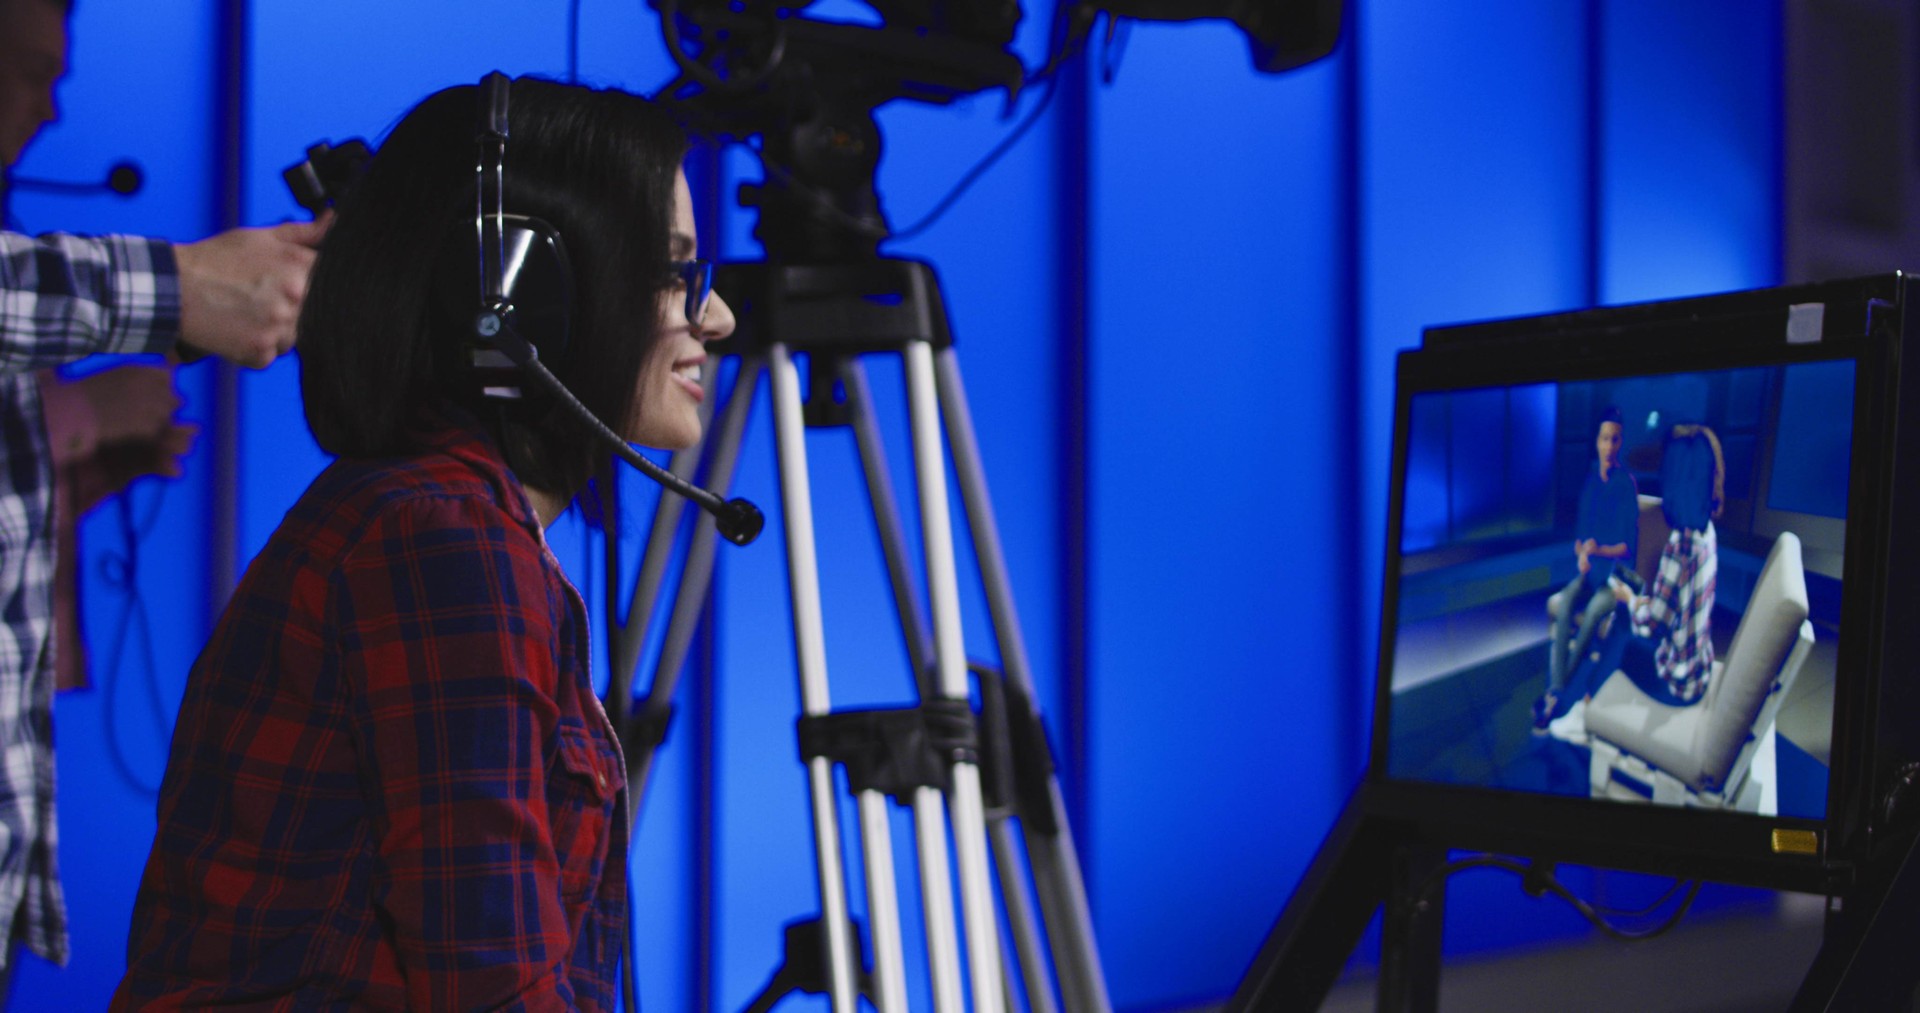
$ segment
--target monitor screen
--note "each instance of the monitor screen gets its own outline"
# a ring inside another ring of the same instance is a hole
[[[1857,365],[1849,358],[1690,372],[1638,373],[1494,386],[1434,386],[1403,397],[1397,535],[1390,558],[1384,644],[1385,774],[1390,780],[1597,799],[1624,805],[1682,805],[1817,821],[1827,816]]]

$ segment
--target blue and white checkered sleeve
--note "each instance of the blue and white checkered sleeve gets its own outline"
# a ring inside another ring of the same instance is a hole
[[[36,237],[0,231],[0,372],[15,372],[55,365],[96,353],[161,352],[170,347],[178,335],[180,315],[179,284],[172,246],[163,241],[129,236],[83,237],[59,234]]]

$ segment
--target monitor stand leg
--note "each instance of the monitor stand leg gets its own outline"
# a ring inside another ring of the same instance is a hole
[[[1829,915],[1824,941],[1791,1006],[1791,1013],[1821,1013],[1868,1009],[1912,1010],[1918,974],[1913,958],[1915,940],[1920,938],[1920,837],[1913,837],[1881,867],[1892,869],[1890,876],[1862,876],[1861,885],[1843,897],[1841,909]]]
[[[1395,849],[1391,861],[1389,894],[1383,911],[1381,960],[1376,997],[1377,1013],[1437,1013],[1445,890],[1438,883],[1429,888],[1430,879],[1446,860],[1446,850],[1410,841]]]
[[[1445,859],[1445,850],[1416,838],[1409,826],[1368,813],[1368,786],[1364,782],[1354,791],[1278,918],[1226,1009],[1228,1013],[1260,1013],[1319,1008],[1376,911],[1385,910],[1377,1009],[1399,1013],[1436,1010],[1440,961],[1441,921],[1440,888],[1436,886],[1423,909],[1416,909],[1415,896]]]

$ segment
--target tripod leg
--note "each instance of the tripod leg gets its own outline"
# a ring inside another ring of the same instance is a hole
[[[1048,965],[1022,878],[1018,873],[1019,847],[1010,820],[1003,816],[987,820],[995,865],[1018,958],[1029,1009],[1034,1013],[1055,1013],[1056,1007],[1046,969]],[[1011,984],[1013,975],[1009,972],[1006,976]],[[1015,1008],[1010,1000],[1008,1009]]]
[[[942,795],[936,788],[918,788],[912,806],[915,823],[931,984],[937,1013],[958,1013],[964,1008],[956,917],[949,878],[949,857]]]
[[[645,703],[647,720],[664,721],[690,649],[711,580],[718,538],[712,517],[702,515],[697,521],[667,624],[665,638]],[[711,490],[725,498],[736,471],[739,448],[763,364],[757,356],[742,359],[733,392],[716,430],[707,442]],[[638,653],[650,629],[651,603],[644,612],[638,610],[643,588],[636,586],[624,639],[631,640],[628,665],[636,664]],[[630,798],[643,799],[655,750],[652,742],[644,749],[628,752]],[[643,577],[654,564],[655,546],[651,541],[641,571]],[[661,568],[671,550],[671,541],[659,548]],[[637,821],[639,809],[637,801],[633,809]],[[680,501],[677,495],[662,498]],[[656,526],[664,521],[657,515]]]
[[[941,402],[958,479],[1006,677],[1033,701],[1031,671],[972,421],[955,351],[950,347],[939,352],[935,364]],[[1074,1012],[1104,1013],[1112,1008],[1095,940],[1082,876],[1057,778],[1049,777],[1049,797],[1057,833],[1045,835],[1026,832],[1029,858],[1056,962],[1064,1006]]]
[[[923,542],[935,638],[935,655],[942,697],[967,701],[970,691],[961,627],[943,448],[931,346],[927,342],[913,342],[903,350],[923,533]],[[997,1013],[1004,1008],[997,921],[987,860],[983,794],[978,765],[959,761],[952,766],[951,806],[975,1010]]]
[[[650,628],[653,602],[664,575],[684,502],[677,496],[662,494],[657,507],[625,623],[618,624],[619,519],[618,468],[609,471],[602,501],[606,584],[605,630],[610,644],[608,711],[627,755],[629,831],[637,826],[659,738],[632,736],[632,683],[638,655]],[[759,365],[743,359],[725,421],[712,443],[726,463],[715,468],[730,481],[746,413],[758,375]],[[648,690],[643,720],[649,728],[667,720],[681,663],[664,660]],[[699,575],[695,609],[704,597],[712,561],[713,524],[709,519],[704,527],[709,544],[703,567],[690,562],[683,574],[682,597],[675,610],[684,607],[687,588]],[[629,958],[622,962],[621,984],[624,1009],[638,1009],[637,970]],[[693,473],[702,448],[674,454],[671,470],[685,479]],[[701,530],[696,530],[692,560],[698,557]],[[717,381],[716,370],[707,382],[710,395]],[[632,912],[632,883],[628,890],[628,910]]]
[[[609,630],[614,645],[612,677],[623,680],[627,693],[618,697],[623,714],[631,693],[632,675],[647,634],[659,592],[664,580],[685,502],[681,497],[663,492],[657,503],[627,613],[617,637]],[[706,447],[697,446],[671,455],[669,470],[679,478],[691,480]],[[617,608],[612,595],[617,573],[617,542],[609,537],[608,574],[609,601],[608,614],[612,618]],[[736,398],[743,391],[751,397],[752,378],[743,362],[735,390]],[[711,399],[717,370],[711,370],[707,389]],[[608,530],[615,530],[614,519],[608,519]],[[703,404],[703,429],[708,411]]]
[[[846,358],[842,379],[865,478],[898,614],[921,698],[936,696],[935,688],[926,684],[933,660],[924,608],[918,596],[883,443],[880,437],[864,368],[857,357]]]
[[[772,343],[768,347],[795,637],[804,713],[819,716],[829,711],[823,627],[798,375],[784,343]],[[823,920],[827,926],[830,991],[834,1013],[854,1013],[856,997],[849,934],[850,929],[831,762],[825,757],[812,757],[807,762]]]
[[[868,790],[860,793],[858,800],[867,888],[868,920],[874,947],[873,970],[874,1003],[879,1013],[906,1013],[907,1003],[905,987],[904,956],[893,859],[889,801],[881,791]]]

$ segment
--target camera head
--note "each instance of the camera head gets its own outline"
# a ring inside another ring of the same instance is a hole
[[[940,105],[982,91],[1005,89],[1010,98],[1033,79],[1051,76],[1084,45],[1099,15],[1146,20],[1227,19],[1248,35],[1258,70],[1280,73],[1330,54],[1338,38],[1343,0],[1063,0],[1056,13],[1050,58],[1033,77],[1010,47],[1022,16],[1018,0],[865,0],[881,19],[879,26],[817,20],[801,16],[813,0],[648,0],[659,14],[668,49],[682,73],[661,92],[680,100],[692,131],[726,141],[760,136],[765,183],[742,190],[742,203],[759,211],[757,234],[771,260],[829,263],[870,260],[889,231],[873,181],[882,142],[873,111],[900,97]]]

